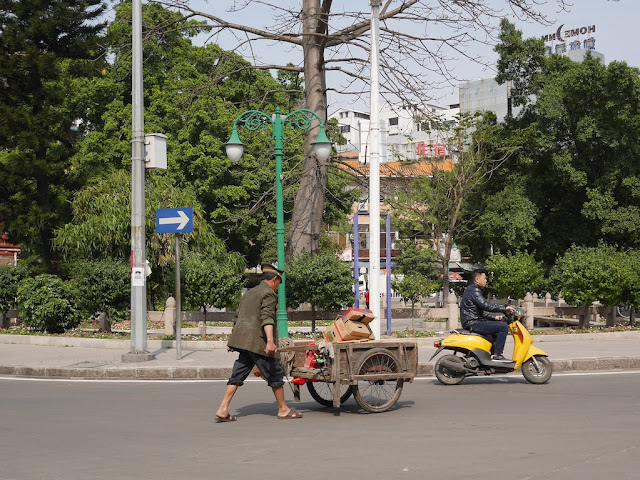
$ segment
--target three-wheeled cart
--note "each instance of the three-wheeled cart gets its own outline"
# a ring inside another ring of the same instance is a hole
[[[417,342],[394,340],[381,340],[379,341],[350,341],[315,344],[296,342],[293,345],[277,349],[281,352],[293,352],[293,360],[290,375],[298,379],[304,379],[310,394],[320,405],[338,408],[353,394],[360,407],[371,413],[385,412],[393,407],[399,399],[405,381],[412,382],[417,373],[418,359]],[[299,395],[299,390],[293,392]],[[299,389],[299,382],[295,387]]]

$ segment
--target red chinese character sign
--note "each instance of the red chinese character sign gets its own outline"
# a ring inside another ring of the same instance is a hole
[[[417,144],[417,154],[420,156],[425,156],[429,155],[430,151],[430,146],[424,143],[425,142],[421,142]]]
[[[446,146],[443,144],[436,144],[432,146],[423,142],[421,142],[416,145],[417,156],[431,156],[442,157],[446,156]]]

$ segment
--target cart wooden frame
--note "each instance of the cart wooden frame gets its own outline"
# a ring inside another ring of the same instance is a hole
[[[388,340],[370,341],[333,342],[333,358],[328,360],[327,364],[321,368],[310,368],[304,366],[306,352],[310,350],[319,351],[319,345],[310,345],[300,342],[288,347],[278,348],[282,352],[294,352],[293,366],[290,375],[295,378],[302,378],[306,380],[310,393],[321,405],[338,407],[352,394],[363,409],[371,413],[379,413],[391,409],[398,400],[405,381],[413,382],[417,373],[418,361],[418,348],[416,342],[397,340]],[[317,384],[332,384],[329,391],[324,385],[325,397],[318,392]]]

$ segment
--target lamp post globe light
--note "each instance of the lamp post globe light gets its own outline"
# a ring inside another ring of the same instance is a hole
[[[281,114],[280,109],[276,108],[275,114],[271,116],[256,110],[249,110],[238,116],[233,123],[232,134],[228,142],[224,144],[228,158],[235,163],[242,157],[244,147],[238,135],[238,126],[243,126],[250,131],[254,131],[271,127],[275,150],[276,172],[276,215],[277,257],[278,269],[285,270],[284,223],[282,172],[283,141],[285,140],[284,129],[287,125],[293,128],[305,131],[314,127],[314,120],[318,121],[319,131],[317,139],[313,143],[315,155],[320,162],[328,159],[331,151],[331,143],[326,135],[322,119],[313,111],[306,109],[298,109],[286,115]],[[285,271],[278,292],[278,304],[277,323],[278,337],[283,338],[288,336],[285,287],[286,283],[286,271]]]

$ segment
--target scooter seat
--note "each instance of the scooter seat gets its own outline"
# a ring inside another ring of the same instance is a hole
[[[489,335],[485,335],[465,329],[454,329],[457,333],[465,335],[469,335],[480,336],[480,337],[485,339],[490,342],[493,343],[494,339],[493,337]]]

